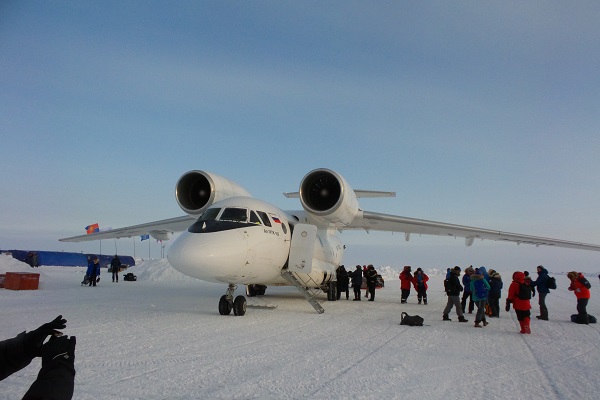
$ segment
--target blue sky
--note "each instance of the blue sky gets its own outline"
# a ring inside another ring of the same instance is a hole
[[[63,244],[58,238],[84,233],[83,227],[97,221],[101,227],[118,227],[182,215],[174,199],[174,185],[181,174],[192,169],[205,169],[235,180],[255,195],[286,209],[298,209],[299,201],[284,198],[281,192],[297,190],[301,177],[316,167],[336,169],[354,188],[397,191],[394,199],[365,199],[360,206],[371,211],[600,244],[600,74],[600,5],[596,2],[370,1],[250,1],[105,1],[96,3],[73,1],[5,1],[0,6],[0,176],[4,188],[1,195],[0,248],[82,251],[98,251],[99,244]],[[416,237],[406,244],[403,235],[343,233],[348,246],[346,263],[435,266],[474,264],[532,268],[541,262],[555,270],[600,270],[600,253],[477,242],[469,249],[458,239]],[[131,240],[118,240],[118,252],[131,253]],[[114,252],[115,243],[103,241],[104,252]],[[137,243],[137,251],[147,254],[148,245]],[[152,245],[152,256],[159,256],[158,246]]]

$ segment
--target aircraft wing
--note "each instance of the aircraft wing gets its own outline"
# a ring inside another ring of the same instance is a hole
[[[420,234],[444,236],[459,237],[465,238],[465,243],[468,247],[477,239],[513,242],[519,244],[523,244],[552,246],[584,250],[600,251],[600,245],[592,244],[520,234],[460,225],[391,215],[365,211],[361,211],[355,218],[350,225],[341,229],[359,229],[398,232],[404,232],[406,240],[410,239],[410,234]]]
[[[103,231],[91,234],[87,234],[59,239],[62,242],[74,242],[91,241],[103,239],[122,238],[148,234],[157,239],[166,240],[171,233],[184,231],[197,219],[187,215],[179,217],[126,227]]]

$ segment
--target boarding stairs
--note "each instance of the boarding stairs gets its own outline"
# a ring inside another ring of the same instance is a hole
[[[324,309],[320,304],[315,297],[319,290],[312,290],[308,289],[307,283],[298,278],[296,274],[288,270],[284,270],[280,273],[286,280],[295,286],[304,297],[313,307],[317,311],[318,315],[324,313]]]

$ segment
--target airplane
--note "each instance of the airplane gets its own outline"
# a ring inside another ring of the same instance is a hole
[[[76,242],[128,237],[148,234],[158,240],[170,240],[174,232],[181,232],[169,247],[167,257],[170,265],[183,274],[205,281],[228,284],[227,292],[219,299],[218,311],[222,315],[245,315],[248,301],[243,295],[234,296],[237,285],[246,285],[246,296],[264,295],[267,286],[295,286],[319,314],[325,312],[315,297],[315,290],[322,290],[327,293],[327,300],[335,300],[335,271],[342,262],[345,247],[336,234],[344,230],[353,230],[403,232],[408,242],[411,234],[447,236],[465,238],[465,246],[471,246],[476,239],[511,242],[539,246],[551,246],[584,250],[600,251],[600,245],[555,239],[365,211],[359,207],[358,197],[395,197],[395,192],[354,190],[340,174],[330,169],[318,168],[307,173],[301,180],[298,192],[285,192],[284,197],[300,199],[302,210],[284,211],[273,205],[253,197],[243,187],[228,179],[210,172],[195,170],[184,173],[176,183],[176,201],[186,215],[179,217],[94,233],[59,239],[63,242]]]

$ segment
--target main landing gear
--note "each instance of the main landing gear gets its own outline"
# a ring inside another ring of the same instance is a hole
[[[237,287],[235,284],[229,284],[226,294],[221,297],[219,303],[219,313],[222,315],[229,315],[233,309],[233,311],[235,316],[241,316],[245,315],[247,303],[245,297],[240,295],[234,298],[233,296],[235,291]]]

